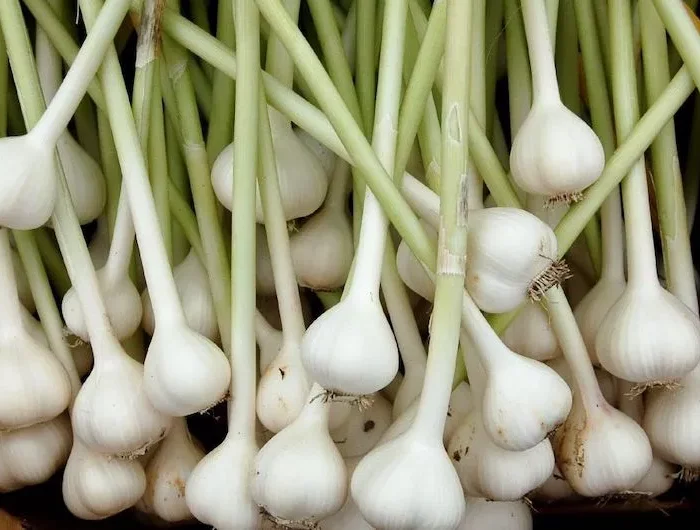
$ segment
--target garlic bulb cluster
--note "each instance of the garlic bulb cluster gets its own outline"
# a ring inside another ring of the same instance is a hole
[[[116,514],[134,505],[143,494],[146,487],[146,477],[141,463],[137,460],[114,458],[89,450],[79,440],[75,440],[64,472],[62,485],[63,499],[66,506],[76,517],[86,520],[101,520]]]
[[[197,520],[219,529],[240,528],[259,528],[261,523],[260,510],[251,497],[251,474],[253,463],[257,450],[254,441],[245,436],[240,436],[230,430],[222,443],[204,457],[194,469],[187,480],[185,495],[186,505]]]
[[[532,515],[529,507],[523,500],[507,502],[496,501],[475,497],[468,497],[465,516],[460,525],[460,530],[484,529],[511,530],[532,530],[533,526]]]
[[[371,405],[361,408],[353,406],[347,420],[337,428],[332,430],[330,434],[343,458],[351,458],[363,456],[374,447],[391,423],[391,403],[379,394],[376,393],[369,397],[372,401]]]
[[[70,452],[72,440],[70,422],[67,414],[62,414],[49,421],[10,431],[0,431],[0,493],[10,492],[28,486],[43,483],[56,473],[65,463]]]
[[[398,370],[398,350],[393,333],[384,313],[379,299],[366,292],[356,292],[351,289],[343,300],[317,318],[307,330],[302,341],[302,359],[307,373],[325,389],[355,395],[364,395],[376,392],[391,382]]]
[[[347,479],[344,461],[328,432],[329,403],[322,398],[323,389],[316,383],[307,397],[306,404],[296,419],[265,444],[257,454],[253,466],[251,488],[253,499],[267,514],[283,524],[298,523],[309,524],[320,520],[336,512],[343,506],[347,493]]]
[[[177,418],[173,423],[171,430],[149,460],[145,467],[147,485],[145,493],[137,505],[138,509],[154,515],[164,521],[172,523],[191,520],[193,518],[185,502],[185,491],[187,480],[197,464],[204,456],[204,452],[192,438],[187,429],[186,421],[182,418]]]
[[[215,312],[213,297],[206,269],[194,250],[191,248],[184,260],[173,268],[173,275],[188,325],[191,329],[213,341],[217,341],[219,337],[219,330]],[[147,288],[141,296],[143,311],[142,326],[149,335],[153,335],[155,328],[155,320],[148,290]]]
[[[290,220],[308,216],[320,207],[326,195],[328,179],[320,162],[298,137],[287,119],[270,106],[269,115],[277,166],[279,185],[285,219]],[[232,189],[233,191],[234,155],[233,144],[229,144],[219,155],[212,166],[212,185],[218,200],[230,211],[233,203]],[[258,194],[256,209],[257,222],[263,223],[262,205]]]
[[[75,436],[87,450],[108,455],[130,456],[141,454],[149,447],[163,438],[167,434],[172,419],[155,409],[148,398],[145,391],[143,366],[129,357],[117,343],[109,349],[104,349],[95,358],[94,368],[76,397],[71,413],[72,424]]]

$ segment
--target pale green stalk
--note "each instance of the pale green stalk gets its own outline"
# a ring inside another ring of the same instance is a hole
[[[608,81],[610,82],[612,64],[610,44],[610,27],[608,19],[608,0],[594,0],[591,5],[594,11],[594,17],[601,50]],[[579,2],[574,1],[575,4]]]
[[[469,88],[470,100],[469,104],[472,114],[469,113],[469,107],[466,111],[468,118],[474,121],[475,126],[479,126],[485,131],[486,117],[485,45],[486,0],[471,0],[471,5],[471,62]],[[484,208],[483,199],[483,181],[470,158],[467,176],[467,199],[469,209],[480,209]]]
[[[362,118],[363,128],[366,133],[370,133],[374,120],[374,102],[376,90],[375,56],[374,52],[375,46],[375,23],[377,7],[376,0],[356,0],[357,5],[356,46],[356,66],[355,70],[356,80],[356,87]]]
[[[505,0],[505,25],[509,95],[510,123],[510,137],[514,138],[528,114],[532,100],[532,85],[525,33],[520,7],[517,0]]]
[[[191,81],[195,94],[197,103],[200,109],[203,119],[208,122],[212,112],[213,105],[212,94],[212,87],[209,79],[200,65],[192,58],[188,63],[187,68],[190,74]]]
[[[167,114],[165,118],[166,140],[166,149],[168,156],[168,168],[170,177],[169,188],[169,195],[172,209],[172,199],[173,191],[177,191],[178,196],[182,198],[185,205],[189,206],[189,200],[191,191],[189,187],[188,176],[185,168],[185,164],[181,152],[181,144],[178,139],[177,129],[170,118]],[[189,244],[188,239],[191,240],[183,230],[182,225],[175,212],[170,211],[178,222],[171,225],[172,235],[173,263],[178,264],[185,258],[189,250]],[[201,255],[203,261],[203,251]]]
[[[556,67],[562,101],[571,111],[580,116],[582,109],[581,99],[579,91],[579,52],[578,37],[574,7],[574,1],[564,0],[560,5],[560,30],[557,36],[557,44],[555,53]]]
[[[115,145],[107,115],[102,111],[98,109],[97,114],[97,129],[100,147],[100,156],[103,172],[106,182],[106,195],[105,215],[107,216],[108,228],[110,239],[113,233],[117,214],[122,177]]]
[[[209,0],[196,0],[189,3],[192,19],[199,27],[208,33],[213,34],[212,29],[210,24],[208,11],[209,11],[210,4]],[[203,64],[204,72],[209,80],[213,80],[216,71],[208,63]],[[219,2],[222,3],[231,3],[229,2]]]
[[[494,118],[496,114],[496,86],[498,73],[499,53],[503,32],[503,22],[505,6],[503,0],[489,0],[486,11],[485,30],[485,56],[486,64],[485,79],[486,101],[485,106],[486,112],[485,131],[487,136],[492,142],[493,138],[493,132]]]
[[[47,227],[36,230],[32,231],[39,253],[46,269],[51,284],[58,298],[62,299],[65,294],[71,287],[71,282],[60,252],[56,244],[55,239]]]
[[[683,180],[684,190],[684,202],[686,206],[687,220],[687,229],[690,233],[693,228],[696,216],[700,191],[700,151],[697,147],[700,143],[700,99],[696,98],[694,104],[692,123],[688,144],[685,172]]]
[[[181,234],[192,247],[202,262],[205,262],[205,255],[202,244],[197,223],[197,219],[189,204],[174,184],[170,182],[168,188],[168,193],[169,209],[173,218],[176,223],[172,226],[173,232],[176,227],[180,228]],[[182,259],[189,249],[183,243]],[[173,243],[177,242],[174,238]]]
[[[689,235],[687,227],[683,188],[677,149],[674,121],[670,120],[655,138],[651,148],[654,185],[664,261],[666,283],[668,290],[675,294],[697,314],[698,305],[692,256]],[[652,103],[658,98],[670,81],[666,33],[651,0],[639,0],[643,60],[647,102]]]
[[[545,0],[547,15],[548,24],[551,40],[554,48],[557,36],[557,28],[560,0]]]

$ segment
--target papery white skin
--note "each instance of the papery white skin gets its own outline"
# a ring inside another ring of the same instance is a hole
[[[40,322],[28,311],[23,306],[20,308],[23,328],[37,342],[46,348],[50,350],[48,339]]]
[[[206,269],[194,250],[192,248],[183,261],[174,267],[173,274],[179,296],[188,325],[191,329],[213,341],[217,341],[219,337],[219,330],[215,312],[214,302]],[[155,320],[148,290],[146,288],[141,296],[143,311],[142,326],[149,335],[153,335],[155,326]]]
[[[392,420],[401,415],[416,399],[420,395],[425,373],[425,362],[422,366],[418,366],[408,371],[401,379],[393,400],[392,415]]]
[[[398,246],[396,260],[396,264],[399,275],[408,288],[425,299],[432,302],[434,296],[435,286],[420,262],[412,252],[403,239]],[[435,229],[425,221],[420,220],[427,234],[436,245],[437,243],[437,233]]]
[[[276,433],[292,423],[304,406],[311,384],[302,365],[299,344],[293,341],[283,343],[280,351],[266,368],[259,381],[257,390],[256,407],[257,416],[261,423],[271,432]]]
[[[465,492],[469,496],[475,496],[502,501],[516,501],[545,482],[552,472],[554,465],[554,455],[548,437],[526,451],[508,451],[499,447],[493,443],[483,427],[480,408],[477,407],[468,414],[463,423],[454,433],[447,447],[448,452],[456,469]]]
[[[326,174],[319,160],[308,149],[291,128],[287,119],[274,109],[269,108],[270,125],[277,164],[277,171],[284,214],[287,220],[308,216],[319,208],[324,200],[328,184]],[[217,198],[227,209],[231,210],[233,201],[232,197],[234,166],[233,144],[229,144],[219,155],[212,166],[212,185]],[[263,213],[259,192],[256,201],[256,216],[258,224],[263,222]]]
[[[106,350],[95,358],[95,366],[80,390],[72,407],[71,416],[74,434],[88,450],[109,455],[130,456],[144,452],[148,447],[164,437],[171,425],[171,418],[155,409],[147,397],[144,386],[144,370],[142,365],[125,354],[118,344],[111,350]]]
[[[147,354],[144,367],[144,387],[149,400],[156,409],[171,416],[184,416],[207,409],[219,402],[224,398],[228,391],[231,375],[229,363],[221,350],[210,340],[181,323],[180,325],[164,326],[156,326]]]
[[[97,218],[103,211],[106,201],[106,183],[105,178],[99,165],[67,131],[59,137],[56,145],[73,206],[76,214],[81,225],[88,224]]]
[[[314,155],[318,161],[329,179],[332,175],[335,164],[338,157],[334,152],[319,142],[311,135],[301,128],[296,128],[294,131],[300,141],[304,144],[308,151]]]
[[[606,401],[612,406],[617,407],[618,403],[619,393],[618,384],[619,380],[601,368],[595,367],[594,372],[601,392]],[[575,385],[572,372],[564,357],[560,356],[547,362],[547,365],[556,371],[566,382],[573,391]]]
[[[549,322],[549,317],[543,307],[537,303],[533,302],[527,304],[517,315],[502,335],[503,343],[516,353],[535,360],[542,361],[556,358],[561,354],[556,337]]]
[[[467,509],[459,530],[476,530],[483,529],[506,530],[531,530],[533,526],[532,514],[528,505],[523,500],[508,502],[493,501],[476,497],[467,497]]]
[[[72,441],[70,422],[67,414],[62,414],[47,422],[38,423],[28,427],[7,432],[0,431],[0,493],[10,492],[28,486],[42,483],[46,481],[64,465],[70,452]]]
[[[470,214],[468,237],[468,247],[465,283],[468,291],[479,308],[490,313],[501,313],[513,310],[527,299],[530,286],[535,278],[548,269],[557,258],[557,240],[552,229],[537,217],[529,212],[515,208],[500,208],[496,207],[475,211]]]
[[[86,520],[101,520],[116,514],[134,505],[143,494],[146,487],[146,478],[142,465],[136,460],[114,458],[91,451],[77,440],[75,440],[64,472],[62,486],[63,499],[66,506],[76,517]]]
[[[351,495],[348,494],[342,508],[334,514],[322,520],[319,525],[322,530],[375,530],[372,526],[367,523],[360,512]],[[348,480],[348,487],[354,471],[362,457],[345,458]]]
[[[3,160],[3,177],[0,181],[0,226],[20,230],[29,230],[38,228],[46,223],[53,212],[58,189],[56,161],[53,149],[47,148],[45,139],[41,133],[30,132],[24,136],[0,138],[0,160]]]
[[[171,523],[192,520],[193,517],[185,502],[185,490],[187,479],[199,461],[204,457],[205,453],[193,440],[188,432],[185,419],[179,418],[173,422],[173,427],[154,453],[145,467],[147,485],[145,493],[138,503],[137,508],[148,513],[154,514],[164,521]]]
[[[672,381],[682,377],[695,367],[700,359],[700,322],[690,309],[656,282],[652,281],[647,283],[629,283],[626,289],[606,315],[598,331],[595,343],[596,354],[602,366],[613,375],[634,383],[660,383]]]
[[[280,521],[311,524],[338,511],[344,503],[347,493],[347,476],[344,462],[328,431],[329,403],[319,397],[324,390],[316,383],[308,395],[305,405],[298,417],[263,446],[255,457],[251,478],[251,490],[253,499],[268,514]]]
[[[624,291],[626,284],[623,279],[619,279],[612,277],[602,276],[598,282],[588,293],[575,308],[574,314],[592,362],[596,366],[600,365],[597,357],[595,345],[597,334],[611,307],[617,302]]]
[[[456,528],[464,515],[465,503],[459,480],[441,442],[410,427],[407,431],[393,439],[376,447],[361,460],[353,474],[351,482],[351,494],[365,520],[374,527],[385,529],[437,529]]]
[[[258,312],[256,315],[256,340],[259,350],[259,356],[258,367],[259,373],[263,374],[269,365],[275,358],[281,350],[283,343],[283,335],[281,331],[276,329],[270,325],[266,319]]]
[[[548,502],[557,501],[577,496],[556,465],[555,466],[552,475],[539,487],[530,494],[528,498],[542,500]]]
[[[341,287],[346,281],[352,262],[354,249],[351,224],[344,209],[324,206],[305,222],[299,230],[291,234],[290,241],[292,258],[299,285],[317,290],[331,290]]]
[[[348,420],[339,427],[331,431],[331,436],[344,459],[363,456],[375,446],[380,438],[391,424],[392,412],[391,404],[378,392],[369,397],[373,403],[367,408],[352,407]]]
[[[71,387],[69,379],[62,365],[50,350],[32,337],[21,325],[13,331],[9,325],[0,325],[0,431],[20,428],[47,421],[55,417],[65,410],[71,397]]]
[[[261,523],[260,510],[251,497],[250,476],[257,448],[253,440],[249,440],[244,436],[229,433],[223,442],[201,460],[191,473],[187,482],[185,493],[187,506],[196,519],[219,530],[241,530],[259,528]]]
[[[270,252],[267,241],[266,231],[263,225],[256,225],[256,294],[266,296],[276,295]]]
[[[644,432],[636,422],[607,403],[598,390],[597,395],[587,396],[588,404],[575,392],[574,403],[571,412],[564,425],[557,430],[554,437],[554,444],[558,466],[574,491],[584,496],[594,497],[632,489],[645,475],[651,466],[652,458],[651,446]]]
[[[391,382],[398,370],[398,348],[393,334],[379,300],[364,293],[353,293],[351,289],[345,298],[315,320],[307,330],[302,341],[302,359],[307,373],[325,389],[355,395],[364,395],[376,392]]]
[[[109,319],[113,331],[118,340],[123,340],[134,334],[141,322],[142,316],[142,307],[140,295],[136,287],[127,274],[115,274],[107,266],[96,271],[98,281]],[[71,332],[86,342],[90,340],[83,313],[82,307],[75,288],[71,287],[66,293],[62,301],[62,312],[66,325]]]
[[[35,303],[23,265],[19,256],[13,249],[11,252],[16,285],[19,298],[22,304],[29,313],[34,313],[36,309]]]
[[[97,221],[95,232],[88,246],[88,249],[94,266],[96,270],[100,269],[106,264],[109,253],[111,240],[109,232],[109,224],[107,218],[104,216],[100,216]]]

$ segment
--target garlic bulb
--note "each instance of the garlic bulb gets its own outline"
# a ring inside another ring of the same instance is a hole
[[[434,296],[435,286],[420,262],[412,252],[406,243],[402,240],[397,248],[396,263],[397,269],[402,280],[409,289],[423,298],[432,302]],[[437,235],[434,229],[423,222],[422,223],[429,237],[435,235],[435,241],[437,241]]]
[[[700,359],[700,322],[690,309],[662,287],[656,280],[643,283],[630,280],[625,290],[606,315],[598,331],[595,343],[596,354],[602,366],[618,378],[637,383],[664,383],[680,378],[694,368]]]
[[[507,312],[516,308],[530,296],[538,296],[553,284],[558,284],[562,277],[561,267],[557,261],[557,242],[553,230],[536,216],[526,211],[515,208],[488,208],[470,213],[466,273],[466,286],[475,303],[484,311],[495,313]]]
[[[311,153],[315,155],[328,178],[332,178],[334,168],[336,164],[337,156],[334,152],[322,144],[311,135],[303,129],[299,128],[295,128],[294,131],[299,139]]]
[[[350,175],[350,167],[347,162],[338,160],[327,197],[322,207],[302,225],[300,229],[290,236],[291,254],[299,285],[316,290],[331,290],[341,287],[346,281],[353,259],[353,236],[351,223],[346,213],[347,186]]]
[[[292,423],[303,408],[311,386],[301,361],[300,346],[296,341],[285,341],[279,352],[265,370],[259,381],[256,403],[257,416],[261,423],[271,432],[276,433]]]
[[[193,518],[185,502],[185,489],[187,480],[192,471],[205,454],[192,439],[189,432],[184,417],[173,420],[173,425],[170,431],[151,458],[145,468],[147,484],[144,496],[140,499],[138,507],[149,513],[154,514],[164,521],[171,522],[189,521]]]
[[[618,386],[622,382],[601,368],[594,366],[594,372],[598,385],[603,396],[608,403],[614,407],[617,407],[620,394]],[[556,371],[569,386],[573,390],[575,387],[575,380],[570,368],[565,358],[561,356],[547,362],[546,364]]]
[[[319,160],[308,149],[292,129],[289,121],[276,110],[269,106],[269,116],[277,167],[278,180],[285,218],[289,220],[308,216],[320,207],[325,197],[328,185],[326,174]],[[233,187],[234,161],[233,144],[229,144],[217,157],[212,167],[212,185],[217,198],[227,209],[231,210],[233,201],[232,193]],[[258,223],[264,222],[259,192],[256,201],[256,215]]]
[[[134,334],[141,322],[142,316],[142,307],[140,295],[136,287],[128,275],[117,271],[115,267],[106,266],[96,271],[101,293],[107,310],[108,317],[115,335],[120,341]],[[89,342],[90,340],[81,305],[75,288],[71,287],[65,295],[62,301],[62,313],[67,326],[70,331],[84,341]]]
[[[275,294],[275,287],[270,252],[267,241],[266,231],[264,225],[256,225],[256,294],[264,296],[270,296]]]
[[[19,298],[22,304],[29,313],[35,313],[36,308],[29,284],[23,265],[19,256],[13,249],[11,254],[15,280]]]
[[[40,322],[22,306],[20,309],[23,327],[36,342],[48,349],[50,348],[48,341],[48,339]]]
[[[31,426],[10,431],[0,431],[0,494],[16,490],[26,486],[38,484],[45,482],[65,464],[70,451],[72,440],[70,424],[67,414],[62,414],[44,423],[37,423]]]
[[[156,409],[171,416],[183,416],[207,409],[222,400],[228,391],[231,375],[228,361],[221,350],[210,340],[190,328],[183,322],[169,326],[156,326],[147,354],[144,367],[144,387],[149,400]]]
[[[254,441],[245,436],[239,436],[230,431],[222,443],[204,457],[197,465],[188,478],[185,491],[186,505],[197,520],[221,530],[230,530],[259,528],[261,523],[260,510],[252,499],[250,475],[253,465],[253,460],[257,451]]]
[[[523,451],[509,451],[495,445],[484,429],[480,407],[476,406],[468,415],[463,423],[454,433],[447,447],[448,452],[456,469],[464,490],[468,496],[474,496],[503,501],[516,501],[545,482],[552,472],[554,464],[554,457],[549,439],[545,438],[535,446]]]
[[[443,438],[444,443],[447,444],[456,430],[462,423],[471,409],[474,403],[474,399],[472,395],[472,390],[467,382],[461,381],[454,389],[451,394]]]
[[[146,487],[146,478],[142,465],[136,460],[114,458],[91,451],[78,440],[74,440],[72,449],[64,472],[62,485],[63,499],[66,506],[77,518],[88,520],[101,520],[116,514],[134,505],[143,494]]]
[[[48,221],[53,211],[57,193],[57,168],[53,149],[47,149],[44,133],[41,130],[17,137],[7,137],[0,139],[0,158],[3,162],[3,176],[0,186],[0,226],[20,230],[29,230],[38,228]]]
[[[502,337],[504,344],[520,355],[539,361],[544,361],[556,358],[561,354],[556,337],[553,332],[549,320],[549,316],[539,303],[531,302],[522,309],[507,328]]]
[[[460,530],[476,530],[483,529],[506,530],[532,530],[533,526],[532,515],[529,507],[523,500],[506,502],[496,501],[475,497],[468,497],[465,516],[460,526]]]
[[[325,389],[349,394],[360,395],[371,394],[381,389],[391,381],[398,370],[398,350],[394,336],[384,313],[379,299],[371,294],[350,289],[343,300],[316,319],[307,330],[302,341],[302,359],[307,373]]]
[[[319,525],[322,530],[374,530],[372,526],[366,522],[358,508],[351,495],[347,495],[344,505],[339,511],[322,520]],[[345,458],[345,464],[347,469],[348,483],[348,487],[355,469],[361,458],[359,457]]]
[[[555,466],[552,475],[539,487],[529,495],[530,498],[540,500],[547,502],[557,501],[577,496],[556,465]]]
[[[298,417],[263,446],[254,460],[251,487],[253,499],[268,514],[282,524],[313,523],[338,511],[344,503],[347,493],[347,477],[344,461],[328,432],[329,402],[319,397],[324,391],[319,385],[315,384],[310,391],[305,405]]]
[[[351,483],[351,494],[365,520],[376,528],[391,529],[456,528],[464,515],[465,503],[459,480],[440,440],[425,436],[414,424],[405,433],[376,447],[362,459],[353,473]]]
[[[331,432],[331,436],[343,458],[361,457],[374,447],[391,423],[391,404],[379,394],[376,393],[369,397],[372,401],[371,405],[365,408],[354,407],[351,411],[348,420],[339,427]]]
[[[188,325],[191,329],[213,341],[217,341],[219,337],[219,330],[215,312],[213,297],[206,269],[193,249],[191,249],[184,260],[173,268],[173,275]],[[149,335],[153,335],[155,326],[155,320],[148,290],[146,288],[141,296],[143,311],[142,326]]]
[[[533,100],[529,113],[514,138],[510,156],[511,173],[518,187],[527,193],[546,196],[567,202],[577,199],[581,191],[596,181],[604,167],[605,155],[601,142],[588,125],[564,105],[560,99],[551,37],[548,30],[545,6],[540,0],[526,0],[523,4],[523,17],[532,72]]]
[[[105,349],[95,356],[94,368],[77,395],[71,413],[71,418],[75,437],[91,452],[103,453],[107,455],[128,456],[142,454],[148,447],[161,439],[166,435],[172,419],[155,409],[146,396],[144,385],[144,373],[143,366],[126,355],[118,344],[109,349]]]

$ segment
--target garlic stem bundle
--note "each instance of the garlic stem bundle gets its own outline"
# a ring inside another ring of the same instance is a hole
[[[130,6],[129,0],[109,0],[101,11],[94,30],[89,33],[51,104],[39,121],[24,136],[0,139],[0,157],[5,163],[0,204],[0,225],[15,229],[34,229],[46,223],[53,212],[59,187],[56,171],[55,149],[58,141],[89,85]]]
[[[585,496],[599,496],[631,489],[647,473],[652,462],[651,446],[644,432],[635,421],[613,407],[605,400],[599,387],[584,343],[566,299],[560,288],[554,288],[548,295],[553,327],[561,345],[564,356],[570,368],[575,385],[573,407],[566,421],[554,434],[554,445],[558,466],[574,491]]]
[[[204,457],[204,452],[192,438],[188,431],[186,422],[184,418],[176,418],[169,433],[155,451],[145,467],[146,480],[147,484],[145,493],[137,505],[137,509],[153,514],[162,520],[171,523],[186,521],[194,519],[185,502],[185,490],[187,479],[196,465]]]
[[[301,524],[312,524],[336,512],[343,506],[347,493],[347,479],[344,461],[328,431],[328,419],[330,404],[324,397],[324,389],[314,383],[300,413],[294,421],[283,429],[262,447],[255,458],[251,474],[251,489],[253,498],[263,511],[276,522],[286,525]]]
[[[23,315],[25,310],[19,299],[15,278],[8,228],[0,228],[0,298],[3,302],[0,318],[0,431],[16,429],[51,420],[65,410],[71,397],[71,383],[61,363],[48,347],[34,338],[25,325]]]
[[[194,249],[190,249],[184,260],[173,268],[173,275],[188,325],[193,330],[214,342],[219,341],[220,336],[216,317],[213,297],[206,269]],[[147,288],[141,296],[143,311],[142,325],[145,331],[151,335],[155,332],[155,322],[149,293]]]
[[[290,238],[291,252],[298,283],[302,286],[317,290],[331,290],[341,287],[346,281],[353,260],[353,248],[352,227],[346,212],[346,202],[350,172],[349,163],[339,159],[334,168],[327,195],[322,207],[311,216]]]
[[[522,4],[523,17],[532,74],[533,99],[531,109],[514,138],[510,156],[510,166],[514,180],[519,187],[528,193],[547,196],[553,201],[570,202],[579,199],[582,191],[597,180],[604,167],[605,157],[601,142],[588,125],[561,102],[556,74],[552,42],[554,38],[548,28],[544,0],[525,0]]]
[[[377,392],[369,397],[371,404],[366,407],[353,407],[346,421],[338,427],[330,431],[331,436],[343,458],[351,458],[363,456],[373,448],[391,424],[392,414],[391,404]]]
[[[459,530],[485,529],[510,530],[532,530],[533,526],[532,516],[529,505],[524,500],[512,501],[494,501],[487,499],[475,497],[467,497],[467,508]]]
[[[28,486],[43,483],[56,473],[65,463],[70,452],[72,440],[70,422],[67,414],[62,414],[44,423],[37,423],[31,426],[5,432],[0,430],[0,493],[10,492]]]
[[[626,234],[628,284],[620,297],[607,313],[596,337],[595,346],[597,356],[602,366],[618,377],[639,384],[664,384],[677,380],[690,372],[700,362],[700,320],[688,307],[661,286],[658,280],[648,193],[645,161],[643,156],[632,168],[628,176],[622,183],[622,192]],[[639,118],[636,77],[632,47],[631,24],[620,23],[616,17],[626,16],[631,9],[627,2],[610,4],[611,22],[613,72],[613,98],[618,138],[626,138]]]
[[[106,200],[106,186],[104,176],[99,165],[72,136],[68,131],[64,131],[57,141],[58,156],[64,171],[73,206],[79,221],[82,226],[94,220],[100,215],[104,208]],[[46,34],[38,27],[36,35],[35,51],[38,72],[44,98],[47,103],[52,100],[60,85],[62,72],[62,66],[61,57],[51,44]],[[58,7],[55,0],[52,7]]]

